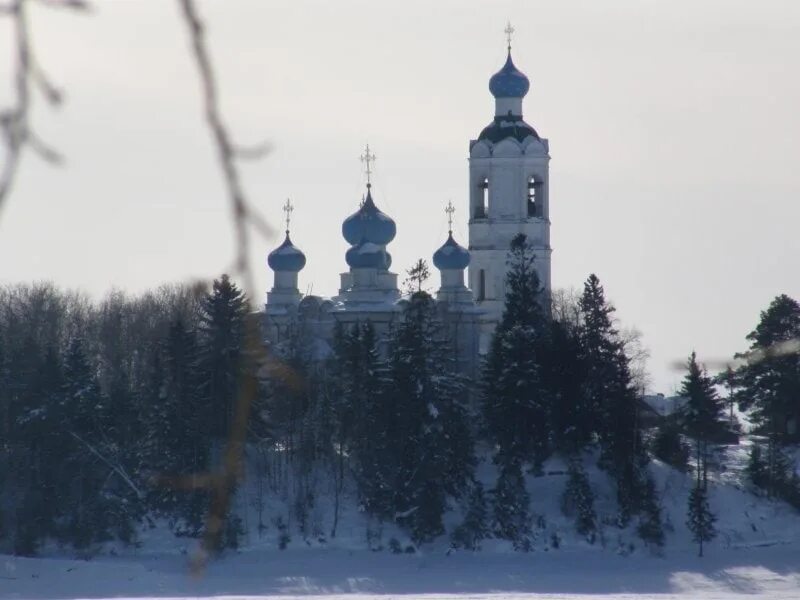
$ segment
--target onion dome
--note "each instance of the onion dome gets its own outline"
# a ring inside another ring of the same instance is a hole
[[[509,49],[507,60],[503,67],[491,77],[489,84],[490,91],[495,98],[523,98],[528,92],[530,87],[530,83],[526,75],[518,70],[512,61],[511,54]]]
[[[303,269],[306,263],[306,257],[302,251],[292,244],[287,230],[284,242],[277,248],[268,255],[268,265],[273,271],[290,272],[298,272]]]
[[[360,243],[351,247],[346,253],[345,259],[348,265],[352,268],[372,268],[382,270],[387,270],[391,265],[391,255],[380,245],[363,239]]]
[[[451,231],[446,242],[433,254],[433,262],[436,268],[440,270],[463,270],[470,264],[470,253],[456,242],[453,237]]]
[[[392,219],[377,208],[371,196],[371,186],[367,183],[367,195],[359,210],[344,221],[342,227],[342,234],[349,244],[354,246],[359,244],[363,241],[374,244],[385,245],[391,242],[396,234],[396,224]]]

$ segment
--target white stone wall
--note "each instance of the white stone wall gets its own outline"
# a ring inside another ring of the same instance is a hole
[[[531,136],[521,143],[511,138],[492,144],[484,141],[472,142],[469,163],[470,198],[469,249],[471,254],[468,281],[478,306],[486,311],[488,319],[496,322],[500,318],[504,301],[507,252],[512,238],[523,232],[535,248],[537,272],[549,298],[550,289],[550,264],[551,260],[549,206],[549,158],[547,140],[537,140]],[[535,197],[537,208],[534,216],[529,216],[528,202],[531,177],[536,182]],[[488,215],[480,217],[480,209],[485,200],[481,184],[488,179]],[[481,285],[481,271],[484,281]]]

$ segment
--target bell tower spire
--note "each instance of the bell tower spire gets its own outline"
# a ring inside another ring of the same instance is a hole
[[[487,320],[496,323],[501,317],[505,299],[506,260],[511,241],[517,234],[524,233],[535,250],[535,264],[539,277],[548,298],[550,289],[549,144],[522,117],[522,102],[530,88],[530,80],[514,64],[511,57],[511,45],[514,29],[509,22],[505,28],[508,56],[502,68],[490,78],[489,88],[495,99],[495,118],[470,144],[469,250],[471,257],[468,280],[478,306],[486,311]]]

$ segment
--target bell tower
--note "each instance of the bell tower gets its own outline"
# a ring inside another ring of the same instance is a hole
[[[549,206],[549,144],[522,117],[522,101],[530,88],[530,81],[513,63],[511,55],[511,36],[514,30],[509,23],[505,31],[508,37],[508,51],[506,63],[490,80],[489,89],[495,99],[495,117],[470,144],[469,172],[469,249],[471,259],[468,278],[476,303],[485,311],[487,320],[496,323],[501,318],[505,297],[506,260],[511,240],[519,233],[525,234],[535,250],[535,266],[549,303],[551,260]]]

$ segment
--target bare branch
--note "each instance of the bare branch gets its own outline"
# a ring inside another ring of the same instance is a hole
[[[51,164],[56,165],[63,164],[64,160],[63,155],[49,145],[40,138],[32,131],[28,131],[28,144],[33,151],[39,155],[42,159]]]
[[[11,2],[0,6],[0,15],[9,17],[12,22],[11,27],[15,39],[13,57],[13,71],[12,84],[14,96],[11,107],[0,112],[0,135],[5,148],[3,165],[0,169],[0,212],[14,185],[24,150],[27,146],[50,164],[61,164],[62,158],[58,152],[45,143],[33,132],[30,122],[33,91],[37,89],[51,106],[59,106],[63,100],[63,93],[52,83],[43,70],[37,63],[30,41],[28,17],[28,8],[30,0],[11,0]],[[90,6],[84,0],[38,0],[42,4],[51,7],[85,10]]]
[[[241,160],[258,160],[263,158],[272,151],[272,146],[267,142],[263,142],[256,145],[248,146],[244,146],[240,145],[235,148],[234,153],[235,157]]]
[[[31,67],[29,37],[27,23],[26,0],[14,0],[6,9],[10,15],[16,43],[15,47],[16,59],[15,71],[13,79],[16,98],[14,106],[3,113],[2,124],[3,134],[6,151],[5,161],[0,176],[0,211],[14,183],[27,135],[29,110],[30,110],[30,76]]]
[[[92,8],[90,4],[84,0],[38,0],[40,3],[49,7],[66,9],[80,11],[88,11]]]
[[[68,433],[74,438],[86,446],[89,451],[107,465],[113,472],[117,473],[136,494],[140,498],[144,498],[143,492],[134,484],[132,480],[119,465],[114,464],[100,453],[89,443],[70,430]]]
[[[259,232],[271,237],[272,229],[246,200],[236,159],[253,158],[255,153],[246,151],[234,144],[221,116],[216,79],[206,45],[205,30],[194,0],[178,0],[189,32],[191,47],[200,78],[206,120],[214,142],[227,189],[236,242],[235,264],[237,272],[242,276],[247,296],[253,297],[254,286],[249,261],[250,242],[248,224],[255,225]],[[258,382],[255,374],[244,374],[241,380],[232,422],[220,469],[218,473],[196,475],[172,481],[178,485],[205,485],[211,492],[211,502],[206,520],[206,529],[201,548],[193,559],[193,567],[196,572],[204,568],[209,556],[218,548],[234,487],[243,470],[243,453],[250,411],[258,392]],[[245,333],[245,353],[264,362],[265,349],[260,337],[260,329],[255,321],[249,318]]]
[[[250,243],[247,221],[257,212],[249,206],[246,199],[236,161],[237,155],[241,151],[234,143],[224,124],[220,111],[216,79],[206,44],[204,24],[200,18],[194,0],[179,0],[185,21],[189,30],[191,46],[201,82],[206,120],[215,143],[219,161],[226,183],[237,242],[235,264],[244,281],[246,291],[251,295],[254,289],[252,278],[247,265]]]
[[[64,96],[63,91],[53,84],[38,64],[33,64],[31,72],[32,79],[48,103],[54,106],[58,106],[63,103]]]

